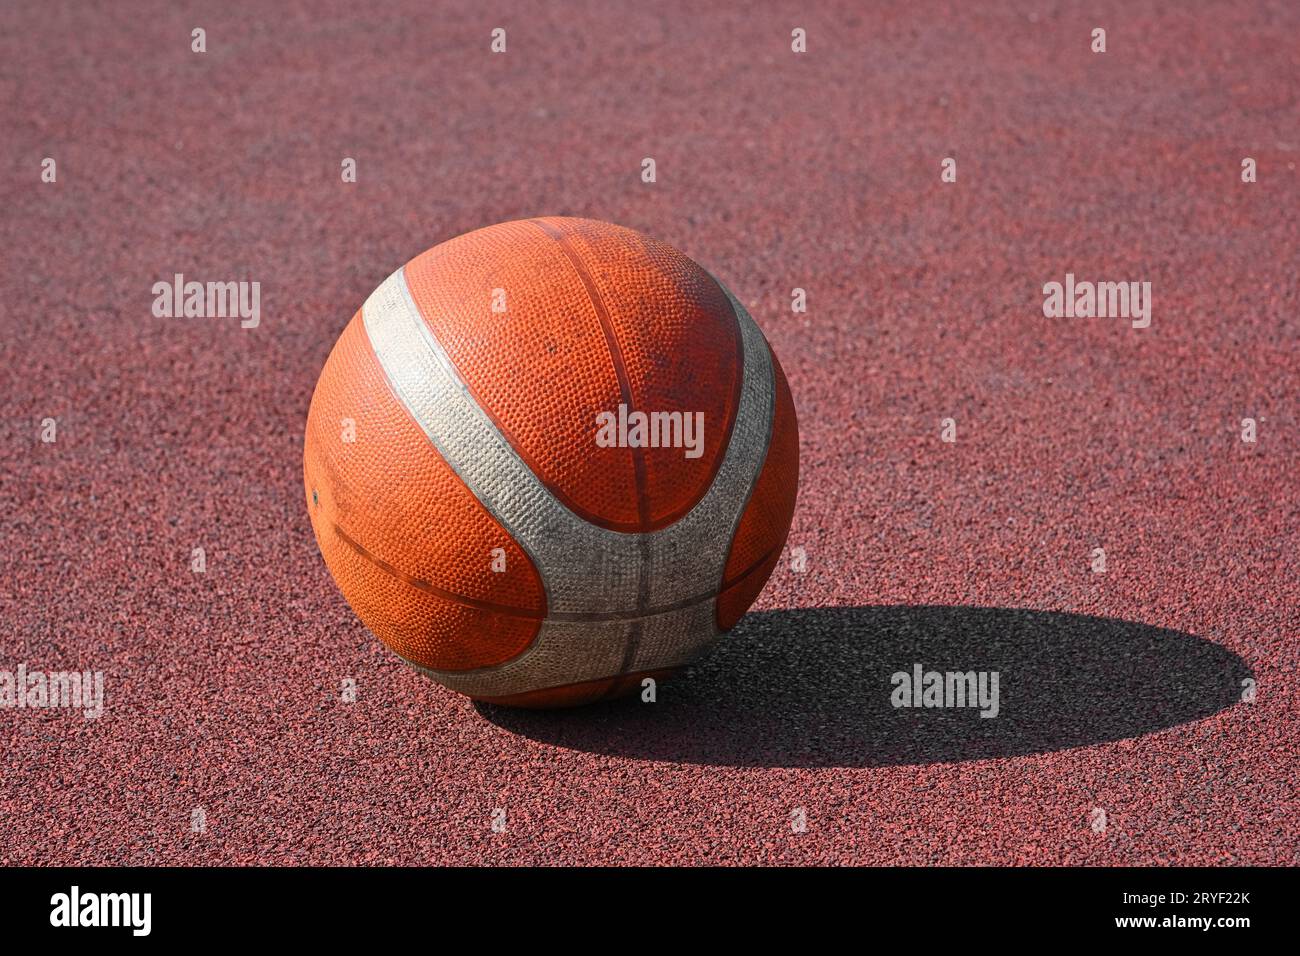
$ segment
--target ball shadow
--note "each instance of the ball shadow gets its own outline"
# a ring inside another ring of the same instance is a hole
[[[782,767],[857,767],[945,762],[1023,755],[1133,737],[1211,715],[1238,702],[1250,670],[1241,658],[1210,641],[1188,634],[1127,621],[1065,613],[995,608],[925,606],[813,608],[752,613],[690,670],[658,686],[656,703],[643,703],[638,696],[565,711],[530,711],[476,703],[482,716],[503,728],[538,741],[583,752],[702,765]],[[998,672],[998,716],[981,718],[979,708],[905,708],[893,706],[895,672],[911,673],[918,662],[927,671]]]

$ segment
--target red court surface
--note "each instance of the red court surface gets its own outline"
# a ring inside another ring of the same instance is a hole
[[[1298,863],[1297,695],[1300,341],[1299,8],[1294,2],[769,4],[388,4],[8,4],[0,12],[0,300],[3,412],[0,668],[103,670],[105,713],[0,709],[0,864],[746,863],[981,864]],[[790,549],[753,613],[653,705],[627,700],[556,714],[475,705],[407,669],[357,621],[323,566],[305,511],[301,461],[307,403],[329,348],[373,287],[422,249],[482,225],[536,215],[578,215],[620,223],[665,240],[703,264],[746,302],[786,368],[798,409],[803,469]],[[913,666],[999,671],[1000,715],[892,708],[890,674]],[[261,282],[261,320],[154,318],[152,285],[174,275]],[[1153,284],[1150,328],[1119,318],[1044,318],[1042,286],[1066,275]],[[495,26],[507,28],[507,53],[488,51]],[[791,53],[792,28],[807,29],[808,53]],[[192,28],[207,30],[207,53],[190,52]],[[357,183],[340,182],[343,158],[357,159]],[[808,313],[791,313],[793,288],[807,290]],[[940,182],[943,158],[957,159],[957,182]],[[642,158],[656,159],[657,183],[641,182]],[[1096,26],[1107,29],[1107,53],[1089,50]],[[42,158],[57,160],[57,182],[41,182]],[[1257,161],[1258,182],[1242,183],[1242,158]],[[40,441],[44,418],[57,419],[57,442]],[[207,572],[190,571],[193,548],[205,548]],[[1242,441],[1242,418],[1257,421],[1257,442]]]

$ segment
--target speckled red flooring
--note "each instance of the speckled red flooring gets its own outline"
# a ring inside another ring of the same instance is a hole
[[[1295,3],[1043,3],[780,4],[722,12],[703,4],[391,5],[10,4],[0,11],[0,394],[4,394],[0,495],[0,667],[104,670],[107,711],[98,721],[61,711],[0,710],[0,863],[1297,863],[1298,488],[1300,115]],[[548,716],[477,707],[407,670],[356,621],[321,564],[304,510],[300,458],[305,411],[320,365],[345,322],[386,274],[429,245],[484,224],[546,213],[611,219],[662,238],[705,264],[747,303],[785,364],[799,409],[804,471],[791,545],[806,549],[806,572],[782,563],[750,618],[661,699]],[[916,663],[1001,672],[1000,716],[890,708],[889,673]],[[152,284],[173,275],[261,282],[262,325],[152,317]],[[1135,331],[1122,319],[1044,319],[1041,286],[1065,276],[1153,283],[1152,327]],[[790,53],[791,28],[807,28],[809,53]],[[507,54],[487,52],[494,26],[507,28]],[[792,288],[807,289],[808,314],[790,313]],[[1258,160],[1258,183],[1241,183],[1242,157]],[[342,158],[357,159],[358,183],[340,183]],[[189,52],[193,27],[207,29],[207,54]],[[1108,53],[1089,52],[1095,26],[1107,28]],[[58,419],[57,442],[38,441],[43,418]],[[957,159],[958,182],[940,183],[940,162]],[[645,156],[657,159],[658,183],[640,182]],[[1239,440],[1244,417],[1258,420],[1258,442]],[[39,181],[45,156],[57,159],[57,183]],[[938,440],[943,418],[956,420],[957,443]],[[194,547],[206,549],[207,573],[190,572]],[[339,700],[345,678],[359,682],[356,703]],[[1090,571],[1093,548],[1106,549],[1106,573]]]

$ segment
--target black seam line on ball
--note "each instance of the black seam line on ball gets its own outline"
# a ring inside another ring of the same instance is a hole
[[[550,238],[574,271],[585,291],[603,334],[623,402],[630,410],[637,406],[625,360],[608,309],[596,284],[595,278],[568,235],[553,225],[540,219],[531,219],[527,221]],[[642,530],[650,526],[649,491],[644,449],[635,446],[631,450],[639,523]]]
[[[367,550],[334,524],[333,529],[337,537],[361,556],[385,572],[411,586],[449,602],[495,614],[544,621],[571,623],[623,620],[633,620],[684,609],[714,599],[717,592],[707,592],[670,604],[646,608],[604,612],[546,612],[533,609],[492,603],[456,594],[406,574]]]

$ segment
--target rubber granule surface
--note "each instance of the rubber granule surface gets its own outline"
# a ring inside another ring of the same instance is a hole
[[[1129,864],[1298,863],[1297,678],[1300,387],[1299,6],[1288,2],[1168,4],[1140,0],[1079,8],[1053,3],[779,4],[723,10],[695,4],[436,5],[7,5],[0,13],[0,210],[1,434],[0,669],[103,671],[104,712],[0,708],[0,863],[10,864],[679,863]],[[373,288],[422,249],[484,224],[539,215],[583,215],[636,228],[682,249],[727,284],[761,324],[791,380],[802,440],[800,499],[786,552],[756,607],[715,650],[645,704],[635,698],[557,714],[475,705],[407,669],[366,631],[336,591],[313,542],[301,488],[302,430],[313,385],[333,341]],[[260,282],[260,322],[154,317],[152,286],[175,276]],[[1000,674],[999,712],[893,707],[891,676],[917,666]],[[1045,318],[1043,286],[1081,280],[1151,282],[1151,318]],[[496,26],[507,29],[507,52],[489,51]],[[807,53],[792,52],[792,29],[807,30]],[[1106,53],[1091,52],[1093,28],[1106,29]],[[191,52],[193,28],[206,30],[206,53]]]

